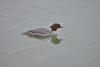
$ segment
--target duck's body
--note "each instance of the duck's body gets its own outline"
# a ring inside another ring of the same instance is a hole
[[[26,35],[40,36],[44,37],[56,35],[56,31],[51,31],[47,29],[43,28],[37,28],[39,29],[30,30],[21,34]]]
[[[56,31],[58,28],[64,28],[60,26],[61,25],[56,23],[54,24],[51,26],[50,26],[52,30],[51,31],[47,29],[43,28],[33,29],[35,30],[30,30],[21,34],[25,35],[28,35],[39,36],[43,37],[52,36],[57,34]]]

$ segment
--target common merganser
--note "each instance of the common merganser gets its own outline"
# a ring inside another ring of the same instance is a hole
[[[38,36],[45,37],[52,36],[58,34],[56,32],[58,28],[63,28],[65,27],[61,27],[60,24],[56,23],[54,23],[54,24],[50,26],[51,30],[51,31],[47,29],[43,28],[40,28],[32,30],[27,31],[22,33],[24,35],[29,35]]]

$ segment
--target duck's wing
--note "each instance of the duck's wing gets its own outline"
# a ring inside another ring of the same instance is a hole
[[[38,33],[45,34],[50,32],[50,30],[43,28],[38,28],[40,29],[30,30],[31,33]]]
[[[33,34],[37,33],[35,34],[45,34],[50,32],[50,30],[44,28],[40,28],[38,29],[31,30],[21,33],[24,35],[29,35],[33,33]]]

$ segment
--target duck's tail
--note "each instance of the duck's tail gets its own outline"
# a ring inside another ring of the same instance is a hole
[[[20,33],[23,35],[30,35],[31,34],[31,30],[28,31]]]

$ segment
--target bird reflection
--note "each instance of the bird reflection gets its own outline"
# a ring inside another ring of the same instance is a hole
[[[57,38],[57,35],[55,35],[51,37],[41,37],[37,36],[27,35],[29,37],[41,40],[46,40],[51,39],[51,41],[53,44],[57,44],[61,43],[62,40],[65,40],[63,39],[61,39]]]
[[[54,44],[58,44],[62,42],[60,41],[64,40],[62,39],[57,38],[57,35],[53,35],[55,36],[52,36],[51,42]]]

